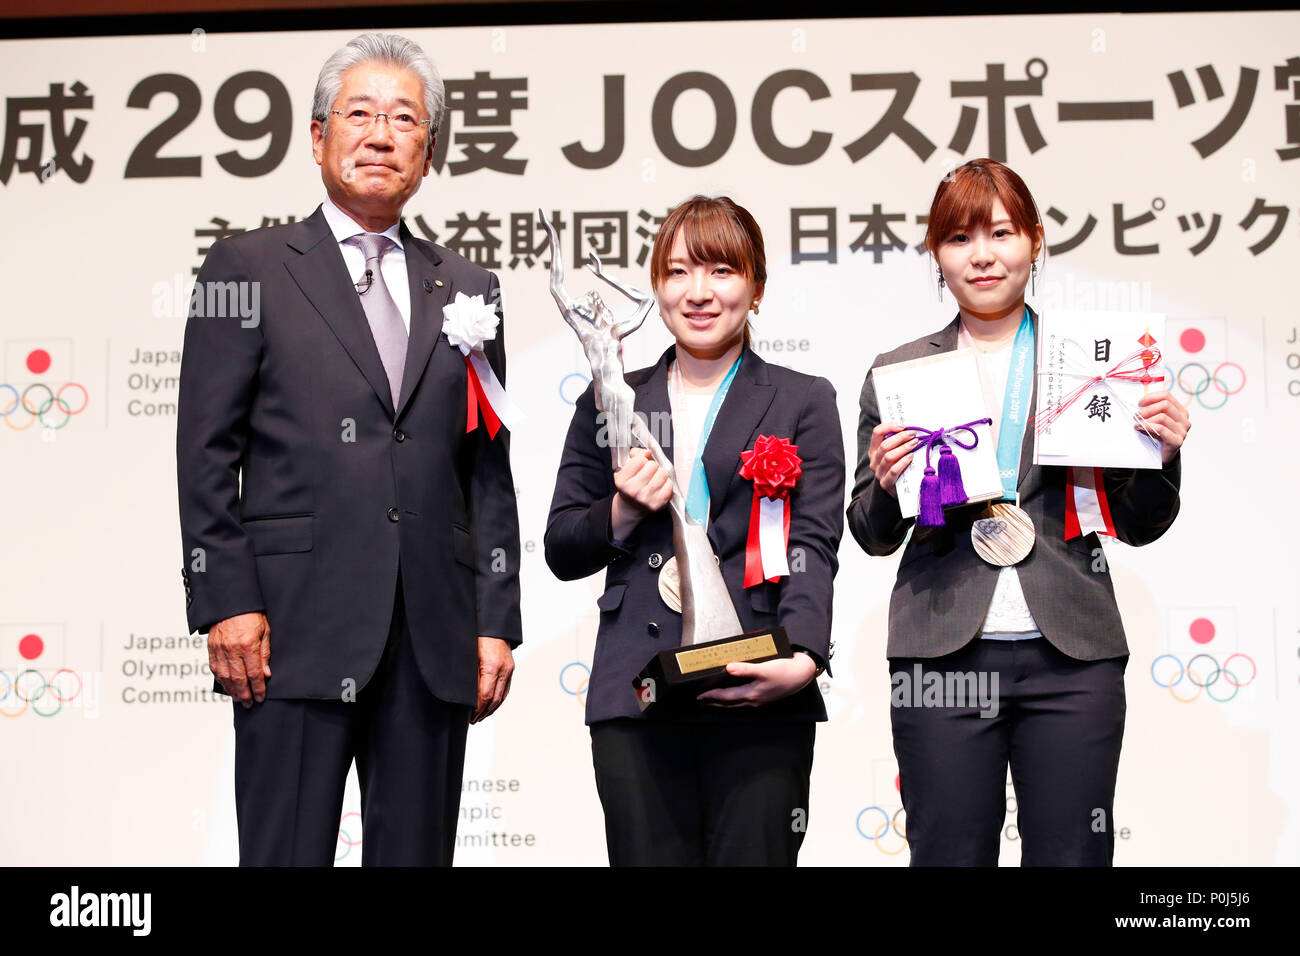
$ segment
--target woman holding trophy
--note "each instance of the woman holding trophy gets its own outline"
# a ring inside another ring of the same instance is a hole
[[[919,520],[901,559],[890,607],[887,651],[893,676],[974,674],[994,687],[994,706],[917,706],[903,694],[891,699],[891,719],[912,865],[996,865],[1007,802],[1005,781],[1011,767],[1024,865],[1111,865],[1114,844],[1112,807],[1125,715],[1124,672],[1129,650],[1096,532],[1067,538],[1067,495],[1074,494],[1066,467],[1034,465],[1034,428],[1025,426],[1037,394],[1035,338],[1041,322],[1024,298],[1044,250],[1043,229],[1034,200],[1020,177],[1002,163],[977,158],[941,181],[933,200],[925,242],[938,264],[937,283],[956,297],[959,314],[944,328],[877,357],[872,369],[963,348],[973,349],[1003,486],[1000,501],[955,507],[935,523]],[[1161,469],[1102,469],[1104,488],[1094,489],[1108,504],[1115,535],[1130,546],[1153,542],[1171,526],[1179,509],[1180,449],[1189,427],[1188,411],[1165,390],[1154,390],[1140,399],[1133,426],[1159,442]],[[906,540],[915,520],[901,514],[896,485],[920,449],[917,432],[896,421],[882,421],[871,371],[862,389],[855,485],[847,515],[853,535],[869,555],[890,555]]]
[[[751,215],[729,199],[696,196],[670,211],[654,242],[651,264],[652,297],[619,283],[594,265],[597,275],[641,305],[640,318],[656,307],[675,341],[654,366],[623,374],[618,340],[641,324],[637,316],[619,323],[595,293],[575,301],[564,290],[558,246],[552,235],[552,292],[592,363],[593,383],[578,400],[560,463],[545,538],[547,565],[564,581],[606,571],[599,626],[586,703],[596,781],[605,816],[611,865],[794,865],[806,829],[815,722],[827,719],[815,678],[829,664],[832,586],[842,528],[845,458],[834,390],[826,380],[765,362],[749,346],[749,315],[758,313],[767,278],[762,233]],[[692,630],[716,628],[722,619],[720,636],[785,629],[789,655],[728,662],[716,685],[670,708],[637,680],[650,659],[691,639]]]

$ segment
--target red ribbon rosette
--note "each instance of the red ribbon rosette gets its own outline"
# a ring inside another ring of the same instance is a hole
[[[750,587],[767,580],[774,582],[789,574],[787,556],[789,540],[790,516],[787,498],[802,474],[802,460],[797,453],[797,447],[789,439],[760,435],[751,450],[741,452],[740,477],[753,482],[754,487],[749,528],[747,537],[744,587]]]

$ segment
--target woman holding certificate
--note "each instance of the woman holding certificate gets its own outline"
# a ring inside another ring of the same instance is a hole
[[[650,275],[661,318],[676,341],[654,365],[621,377],[635,391],[635,408],[670,459],[690,521],[703,524],[743,632],[783,626],[794,656],[725,666],[734,685],[707,690],[667,713],[655,704],[643,713],[634,681],[653,656],[682,642],[683,624],[676,584],[670,474],[643,447],[632,448],[623,467],[614,473],[594,384],[578,400],[561,459],[545,537],[546,562],[559,578],[570,580],[606,571],[586,707],[597,787],[604,811],[611,865],[794,865],[806,827],[815,722],[827,719],[815,678],[829,662],[832,586],[843,523],[844,454],[834,390],[828,381],[765,362],[749,346],[748,317],[758,313],[766,278],[763,237],[751,214],[728,199],[697,196],[670,211],[654,242]],[[755,543],[770,508],[759,505],[763,483],[782,485],[779,519],[760,533],[777,548]]]
[[[992,500],[954,507],[927,521],[926,482],[936,495],[947,479],[926,468],[919,519],[902,557],[890,605],[888,647],[892,683],[891,718],[912,865],[996,865],[1007,801],[1007,766],[1014,782],[1023,865],[1111,865],[1114,841],[1113,800],[1125,715],[1123,675],[1129,652],[1098,537],[1066,527],[1070,469],[1033,465],[1037,315],[1024,302],[1044,247],[1043,228],[1033,199],[1020,177],[1001,163],[979,158],[960,167],[939,185],[930,212],[925,244],[938,262],[937,283],[956,297],[959,313],[946,327],[877,357],[872,369],[961,349],[972,349],[985,406],[967,417],[989,422],[1003,491]],[[901,514],[896,484],[911,464],[935,450],[928,434],[898,421],[882,422],[872,371],[861,392],[858,463],[848,518],[852,534],[870,555],[890,555],[906,540],[915,520]],[[1171,526],[1179,510],[1180,448],[1189,428],[1188,411],[1166,391],[1149,391],[1136,407],[1134,427],[1159,440],[1161,469],[1104,469],[1096,497],[1108,507],[1116,537],[1133,546],[1155,541]],[[943,689],[942,695],[921,694],[915,685]]]

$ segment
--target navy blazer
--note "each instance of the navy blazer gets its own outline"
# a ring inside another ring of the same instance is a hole
[[[702,455],[711,495],[708,534],[744,630],[784,626],[792,644],[826,664],[830,659],[833,579],[838,567],[837,550],[842,533],[845,472],[842,432],[833,388],[829,381],[765,362],[747,346]],[[658,591],[659,566],[674,554],[671,511],[667,507],[643,519],[621,548],[611,537],[610,512],[615,490],[609,449],[598,444],[594,388],[590,386],[578,400],[564,448],[545,535],[545,560],[559,578],[572,581],[606,569],[605,591],[597,603],[601,615],[586,703],[587,724],[619,717],[641,717],[632,681],[655,653],[681,644],[681,616],[663,603]],[[739,476],[741,451],[752,449],[758,435],[786,438],[798,446],[804,472],[789,498],[791,575],[743,589],[745,550],[754,485]],[[636,412],[669,424],[656,433],[667,454],[672,455],[668,368],[676,353],[673,346],[653,366],[625,374],[634,391]],[[757,708],[701,708],[698,720],[771,718],[826,720],[825,708],[815,681],[792,696]]]
[[[1033,465],[1034,430],[1027,426],[1022,443],[1018,481],[1021,507],[1032,519],[1036,534],[1033,550],[1016,567],[1026,602],[1042,635],[1061,652],[1084,661],[1126,656],[1128,649],[1110,577],[1096,533],[1065,541],[1066,467]],[[1001,570],[983,561],[974,551],[969,528],[985,503],[946,510],[945,527],[914,529],[900,562],[889,608],[888,656],[931,658],[953,653],[979,635]],[[1179,453],[1162,469],[1103,469],[1104,483],[1117,536],[1128,545],[1141,545],[1156,540],[1171,526],[1179,510],[1181,457]],[[898,549],[913,528],[914,518],[903,519],[897,498],[880,488],[867,458],[871,435],[880,418],[871,371],[862,386],[855,488],[847,514],[852,534],[869,555],[887,555]],[[960,315],[943,329],[876,357],[872,368],[957,349]],[[1029,408],[1036,408],[1038,377],[1035,373]],[[1037,334],[1039,317],[1030,310]]]
[[[189,626],[197,632],[240,612],[264,611],[269,621],[272,677],[267,683],[267,697],[337,699],[350,687],[361,689],[377,667],[388,638],[400,565],[404,602],[416,660],[429,689],[442,700],[474,706],[477,699],[477,636],[496,636],[516,645],[520,641],[518,517],[505,429],[490,441],[483,427],[466,434],[467,374],[464,356],[442,335],[443,307],[457,291],[495,301],[497,277],[453,253],[401,230],[410,287],[410,334],[402,387],[396,407],[364,310],[321,208],[304,221],[234,235],[211,246],[197,283],[259,283],[261,315],[246,328],[239,317],[190,317],[185,329],[177,430],[178,486]],[[499,378],[504,382],[504,348],[501,331],[484,349]]]

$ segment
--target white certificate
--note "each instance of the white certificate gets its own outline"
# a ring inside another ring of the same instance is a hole
[[[873,369],[872,377],[882,420],[930,430],[950,429],[991,415],[985,405],[974,353],[969,350],[958,350]],[[960,466],[962,482],[971,503],[1000,497],[1002,493],[995,446],[989,424],[972,426],[979,443],[972,449],[961,448],[955,441],[947,442]],[[896,490],[903,518],[919,514],[919,492],[926,465],[925,447],[921,445],[914,454],[911,464],[898,480]],[[938,470],[940,447],[936,446],[930,451],[930,466]],[[971,432],[961,429],[955,438],[966,444],[971,444]]]
[[[1037,399],[1033,425],[1036,435],[1034,464],[1155,469],[1162,468],[1160,440],[1134,427],[1140,400],[1146,393],[1168,389],[1160,353],[1165,339],[1165,315],[1149,313],[1068,311],[1060,310],[1041,313],[1037,341]]]

